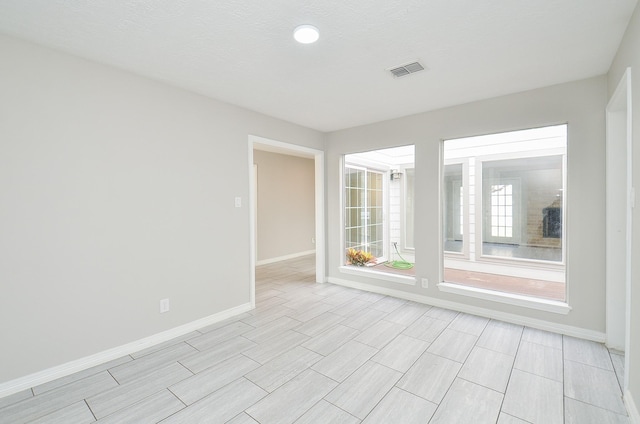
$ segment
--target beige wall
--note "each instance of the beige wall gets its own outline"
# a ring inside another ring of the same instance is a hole
[[[327,136],[328,246],[328,277],[394,289],[439,299],[574,327],[600,333],[605,332],[605,224],[605,119],[604,110],[607,98],[606,77],[588,79],[453,107],[331,133]],[[434,283],[439,281],[441,264],[439,214],[440,140],[537,127],[568,122],[567,264],[568,302],[572,308],[568,316],[440,292]],[[416,190],[415,201],[416,274],[418,278],[427,278],[431,283],[427,289],[416,286],[373,280],[339,272],[342,261],[342,249],[340,243],[340,159],[343,154],[415,143]]]
[[[266,261],[310,251],[316,249],[312,240],[315,236],[315,160],[265,151],[254,150],[254,162],[257,166],[257,262]]]
[[[122,345],[228,309],[250,302],[248,134],[322,150],[323,134],[88,61],[0,35],[2,58],[0,69],[0,311],[0,383]],[[171,312],[159,315],[159,299],[170,298]],[[236,195],[244,199],[242,208],[233,207]]]
[[[633,184],[637,193],[640,186],[640,6],[637,6],[634,13],[608,75],[608,81],[609,95],[612,95],[624,73],[627,67],[632,67],[632,93],[633,159]],[[640,407],[640,210],[636,199],[636,206],[633,211],[632,258],[631,319],[630,318],[631,345],[628,353],[629,359],[629,391],[637,407]]]

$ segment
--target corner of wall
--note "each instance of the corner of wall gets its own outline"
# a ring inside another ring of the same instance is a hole
[[[630,421],[633,424],[640,424],[640,413],[638,409],[631,393],[627,389],[624,394],[624,402],[629,415]]]

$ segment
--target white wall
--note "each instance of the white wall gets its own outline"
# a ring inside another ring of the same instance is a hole
[[[637,6],[634,13],[608,75],[609,96],[612,95],[627,67],[632,67],[632,93],[633,159],[633,185],[636,191],[636,206],[633,212],[632,257],[631,318],[630,322],[631,344],[629,351],[629,391],[635,401],[636,407],[640,407],[640,209],[638,205],[638,194],[640,187],[640,6]]]
[[[314,250],[315,246],[311,239],[315,237],[315,160],[265,151],[254,150],[254,162],[257,166],[257,244],[258,262],[297,254]]]
[[[574,327],[601,335],[605,329],[605,232],[605,158],[605,109],[607,98],[606,77],[594,78],[520,93],[331,133],[327,135],[328,247],[328,278],[339,279],[417,294],[429,297]],[[568,159],[567,232],[568,254],[567,262],[568,302],[573,309],[568,315],[563,315],[440,292],[434,283],[440,280],[441,261],[439,216],[440,140],[552,125],[568,122]],[[416,273],[418,278],[427,278],[431,283],[427,290],[420,287],[369,279],[340,272],[341,257],[340,234],[340,155],[361,151],[398,146],[415,143],[416,189],[415,231],[416,243]]]
[[[0,364],[0,383],[115,347],[250,302],[248,134],[323,149],[323,134],[111,68],[0,35],[0,217]],[[161,298],[170,298],[171,312],[160,315],[158,309]],[[243,197],[243,208],[234,208],[234,196]]]

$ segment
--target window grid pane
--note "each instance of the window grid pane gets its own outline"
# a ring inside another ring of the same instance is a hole
[[[369,170],[352,168],[346,166],[345,171],[345,247],[369,252],[376,257],[384,256],[383,213],[383,173]]]
[[[511,238],[513,233],[512,224],[512,206],[507,206],[512,204],[512,184],[491,184],[491,236],[496,237]]]

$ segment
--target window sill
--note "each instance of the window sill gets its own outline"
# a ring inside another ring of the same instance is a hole
[[[396,274],[377,271],[364,267],[346,266],[346,265],[339,268],[340,272],[346,274],[361,276],[380,280],[409,285],[416,285],[416,277],[407,276]]]
[[[564,261],[561,262],[551,261],[530,259],[514,257],[506,257],[486,255],[480,255],[477,261],[480,262],[500,264],[507,264],[510,266],[515,266],[528,268],[535,267],[540,269],[559,270],[565,270],[565,265]]]
[[[508,293],[466,286],[458,284],[444,282],[437,285],[439,290],[443,292],[498,302],[511,305],[524,307],[559,314],[567,315],[572,309],[567,303]]]

